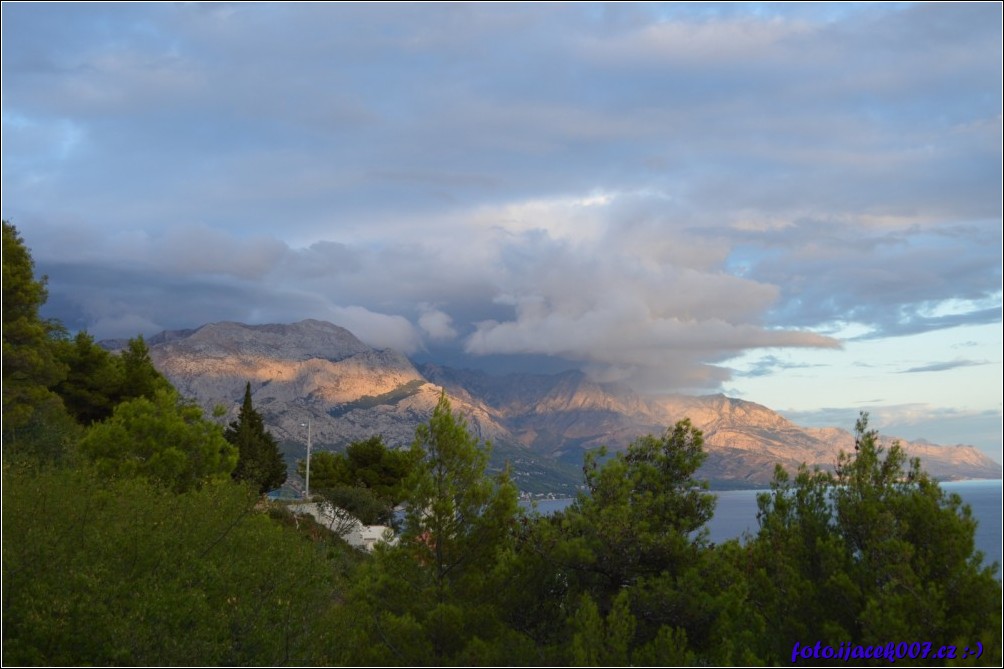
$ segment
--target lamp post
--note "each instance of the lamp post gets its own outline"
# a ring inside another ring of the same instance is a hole
[[[307,426],[307,454],[306,465],[305,488],[304,498],[309,500],[310,467],[311,445],[311,425],[309,417],[306,424],[301,423],[301,426]]]

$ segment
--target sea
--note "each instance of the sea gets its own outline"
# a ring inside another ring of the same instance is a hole
[[[974,539],[976,548],[984,554],[984,561],[987,565],[996,562],[998,566],[997,575],[1001,576],[1002,551],[1002,483],[1001,479],[946,482],[940,484],[943,490],[956,493],[969,505],[978,523]],[[744,535],[755,535],[758,529],[756,517],[757,508],[756,497],[765,490],[743,490],[711,491],[718,499],[714,515],[708,525],[710,541],[718,543],[735,538],[743,539]],[[568,499],[546,499],[537,501],[537,510],[544,515],[565,508],[574,500]]]

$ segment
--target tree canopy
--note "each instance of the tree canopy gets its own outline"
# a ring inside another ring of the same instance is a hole
[[[97,465],[98,471],[107,476],[118,477],[142,476],[162,483],[179,492],[197,487],[204,482],[229,477],[238,461],[237,449],[226,441],[219,426],[203,418],[202,410],[198,406],[185,402],[173,391],[158,391],[153,400],[141,397],[124,402],[116,407],[111,418],[90,426],[80,441],[80,451]]]
[[[588,454],[584,468],[585,489],[568,509],[530,525],[521,536],[521,550],[513,578],[519,585],[507,593],[511,610],[520,612],[513,622],[538,642],[554,648],[545,661],[578,664],[642,664],[667,662],[692,663],[698,655],[717,662],[740,661],[733,653],[731,608],[742,604],[745,592],[732,586],[735,580],[726,563],[710,549],[704,525],[712,516],[716,499],[694,475],[704,458],[702,433],[685,418],[658,437],[650,435],[634,440],[626,450],[607,458],[605,448]],[[521,592],[547,592],[539,602]]]
[[[130,339],[125,349],[119,354],[112,354],[94,342],[93,336],[82,330],[71,340],[58,340],[54,343],[57,357],[67,368],[67,375],[52,388],[62,399],[65,406],[79,423],[86,425],[108,418],[119,403],[139,397],[153,400],[157,392],[171,390],[170,382],[153,366],[148,349],[141,335]]]
[[[995,574],[998,565],[984,566],[982,554],[974,549],[975,522],[970,508],[955,494],[947,494],[921,469],[919,459],[908,462],[900,446],[894,442],[887,448],[881,445],[876,431],[868,429],[867,413],[856,423],[856,452],[841,455],[834,474],[803,467],[793,480],[778,467],[771,492],[758,498],[760,531],[747,550],[752,608],[763,613],[768,628],[777,631],[776,644],[762,648],[763,655],[779,662],[792,650],[788,640],[822,636],[862,644],[884,643],[883,639],[932,639],[962,647],[979,640],[989,652],[980,662],[999,663],[1001,650],[1001,584]]]
[[[415,464],[416,455],[413,450],[389,448],[379,435],[354,442],[347,447],[345,453],[319,452],[313,454],[311,462],[311,486],[313,491],[325,498],[334,505],[349,512],[365,524],[387,524],[391,522],[393,511],[403,500],[405,495],[404,484]],[[299,461],[298,470],[302,476],[305,472],[305,462]]]
[[[52,336],[59,329],[57,324],[41,319],[39,309],[47,299],[46,278],[35,279],[34,262],[28,249],[15,226],[3,220],[2,277],[2,403],[4,444],[18,437],[19,430],[37,425],[52,414],[62,410],[59,399],[49,388],[65,377],[67,368],[57,359],[53,349]]]
[[[697,550],[706,542],[703,527],[713,514],[716,498],[707,491],[707,483],[693,478],[704,458],[702,433],[685,418],[660,437],[644,436],[631,443],[627,449],[600,465],[605,451],[588,453],[584,469],[586,491],[564,515],[565,531],[580,539],[582,564],[574,565],[579,573],[588,573],[597,586],[609,593],[603,608],[607,610],[617,592],[642,578],[660,574],[668,563],[692,563]]]

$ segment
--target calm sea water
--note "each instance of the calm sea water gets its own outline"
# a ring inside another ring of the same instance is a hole
[[[941,483],[945,491],[957,493],[972,509],[974,517],[978,520],[975,542],[977,549],[984,553],[986,563],[995,562],[1002,564],[1002,480],[974,480],[968,481]],[[726,491],[712,491],[718,498],[715,514],[708,526],[711,542],[721,542],[734,538],[739,538],[745,533],[755,534],[758,529],[756,518],[756,496],[763,490],[730,490]],[[573,501],[569,499],[538,500],[538,510],[544,514],[565,508]]]

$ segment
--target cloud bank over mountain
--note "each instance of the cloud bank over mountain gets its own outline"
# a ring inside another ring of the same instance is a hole
[[[999,326],[1001,311],[1001,20],[996,4],[815,6],[701,5],[468,5],[379,7],[375,5],[3,5],[3,216],[18,225],[50,282],[49,314],[105,338],[224,320],[260,323],[318,318],[343,324],[368,343],[419,355],[431,349],[469,363],[506,355],[515,368],[548,355],[603,380],[626,380],[652,390],[714,389],[747,373],[730,360],[761,349],[838,351],[848,340],[898,338],[962,327]],[[952,356],[938,351],[909,367],[924,371]],[[988,366],[1000,370],[1000,346]]]

